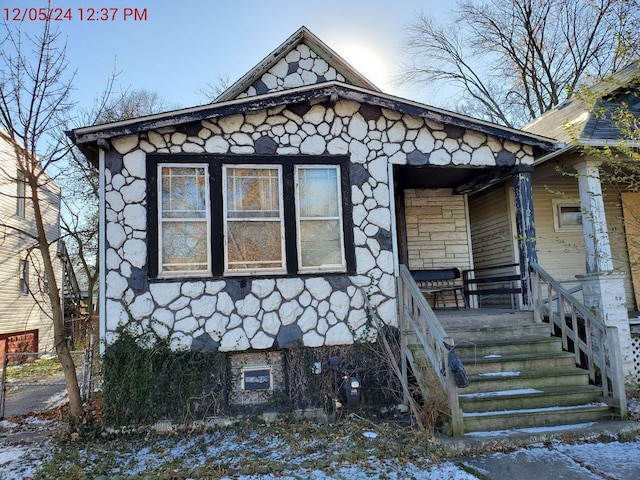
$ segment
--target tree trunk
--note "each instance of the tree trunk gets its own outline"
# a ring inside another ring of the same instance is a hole
[[[40,203],[39,194],[38,178],[34,171],[29,171],[29,181],[34,211],[34,215],[39,241],[39,248],[42,258],[45,276],[48,286],[48,294],[52,310],[52,318],[54,329],[54,342],[55,350],[63,370],[69,401],[69,421],[72,426],[78,425],[82,418],[84,411],[74,362],[67,343],[65,334],[63,309],[61,303],[60,291],[51,256],[50,245],[46,236],[46,231]]]

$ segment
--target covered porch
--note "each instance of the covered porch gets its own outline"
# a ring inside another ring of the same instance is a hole
[[[532,168],[527,166],[463,167],[411,166],[396,166],[393,170],[397,240],[398,263],[408,266],[433,309],[462,308],[492,308],[527,309],[531,301],[528,276],[528,264],[537,260],[531,177]],[[510,197],[499,205],[476,195],[488,188],[501,189]]]

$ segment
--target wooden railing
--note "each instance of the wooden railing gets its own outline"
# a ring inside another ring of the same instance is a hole
[[[411,351],[407,345],[407,336],[405,332],[414,333],[427,358],[431,364],[442,386],[447,393],[448,401],[451,417],[453,436],[460,436],[464,434],[462,415],[458,402],[458,392],[452,373],[448,367],[448,351],[445,346],[445,340],[448,336],[405,265],[400,265],[398,286],[399,326],[401,333],[401,375],[406,380],[409,366],[419,385],[423,388],[429,388],[425,380],[420,378],[421,372]]]
[[[602,388],[603,401],[618,409],[621,419],[627,419],[627,409],[618,332],[616,327],[605,325],[603,321],[574,297],[536,263],[530,261],[534,317],[538,323],[548,319],[552,335],[562,337],[563,350],[574,352],[576,364],[588,370],[591,382]]]

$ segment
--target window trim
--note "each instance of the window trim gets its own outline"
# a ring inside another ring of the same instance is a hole
[[[223,241],[224,263],[223,276],[237,276],[267,274],[283,274],[287,272],[287,263],[285,233],[284,204],[283,171],[282,165],[262,164],[238,164],[222,163],[221,167],[222,179],[222,188],[221,192],[223,211],[223,220],[222,231]],[[268,170],[276,170],[278,175],[278,197],[279,215],[276,220],[280,223],[281,255],[282,267],[244,268],[233,269],[229,268],[229,253],[228,244],[229,238],[227,225],[229,220],[227,213],[228,203],[226,192],[227,192],[227,170],[231,168],[238,168]]]
[[[162,217],[162,209],[161,205],[162,199],[162,169],[166,167],[171,168],[203,168],[205,179],[209,179],[209,167],[207,164],[185,163],[167,163],[157,163],[157,198],[156,209],[157,231],[158,273],[158,277],[164,277],[168,278],[200,276],[211,272],[212,263],[211,258],[211,248],[207,248],[207,265],[206,270],[173,270],[163,271],[163,256],[161,236],[163,231],[162,223],[168,220]],[[209,182],[205,181],[205,217],[203,223],[206,223],[207,240],[207,244],[211,246],[211,216]],[[195,221],[199,219],[179,219],[182,220]]]
[[[313,272],[303,272],[298,270],[297,246],[295,221],[294,176],[294,165],[334,165],[339,167],[342,216],[342,230],[345,268],[341,270],[328,270],[320,273],[327,275],[356,275],[356,261],[353,225],[353,206],[351,201],[350,169],[351,165],[349,155],[323,155],[315,156],[293,155],[273,155],[156,153],[149,153],[147,157],[146,167],[148,216],[147,217],[147,275],[150,280],[168,280],[183,277],[196,277],[204,279],[223,278],[297,277],[313,274]],[[252,274],[227,275],[224,271],[224,259],[222,231],[224,221],[222,203],[222,164],[235,165],[251,164],[260,165],[281,165],[283,172],[283,200],[285,239],[286,272],[280,273],[257,272]],[[170,276],[158,274],[160,257],[158,247],[160,240],[158,229],[158,166],[167,164],[209,166],[210,229],[209,252],[211,256],[211,269],[207,272],[201,272],[188,276],[180,272]]]
[[[298,271],[301,273],[317,273],[339,271],[344,271],[346,268],[345,251],[344,228],[340,232],[340,250],[341,260],[340,264],[331,264],[307,267],[302,266],[302,256],[303,250],[301,244],[302,239],[301,230],[301,224],[303,220],[308,219],[301,216],[299,182],[299,171],[302,169],[318,169],[335,168],[336,172],[336,182],[338,197],[338,211],[337,216],[315,217],[308,217],[318,220],[337,220],[342,225],[344,225],[343,207],[340,170],[339,165],[315,164],[296,164],[294,167],[294,185],[295,213],[296,217],[295,221],[296,231],[296,245],[298,265]]]
[[[583,227],[582,223],[578,225],[574,224],[567,225],[562,223],[561,219],[563,207],[577,207],[582,212],[580,201],[576,199],[552,199],[554,230],[556,232],[575,232],[582,231]]]

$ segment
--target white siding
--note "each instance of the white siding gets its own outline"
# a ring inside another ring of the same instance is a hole
[[[535,222],[539,263],[550,275],[559,280],[575,280],[576,276],[586,274],[586,267],[583,234],[581,230],[562,232],[555,232],[553,214],[553,199],[572,199],[579,201],[578,181],[576,177],[559,174],[556,164],[549,164],[536,169],[533,175],[533,186]],[[616,189],[603,187],[605,210],[613,260],[615,270],[625,274],[625,288],[628,309],[634,309],[634,298],[630,275],[629,261],[627,252],[620,195]]]
[[[52,337],[53,333],[48,298],[44,292],[44,283],[39,274],[43,271],[42,260],[33,237],[36,236],[33,208],[27,197],[25,217],[21,218],[17,216],[16,181],[16,172],[17,164],[13,149],[2,131],[0,131],[0,334],[39,329],[39,350],[50,350],[53,346]],[[62,266],[56,255],[57,251],[55,240],[59,237],[59,210],[60,188],[51,181],[40,190],[42,211],[47,228],[47,234],[54,256],[54,267],[59,274],[58,280],[62,280]],[[21,260],[29,258],[29,287],[33,295],[20,293]]]

